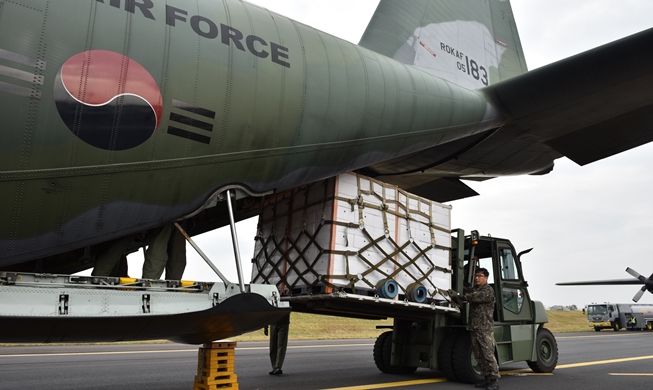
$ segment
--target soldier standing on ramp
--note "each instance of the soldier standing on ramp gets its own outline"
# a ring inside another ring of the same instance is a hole
[[[467,330],[471,332],[472,347],[474,355],[480,366],[482,374],[485,376],[485,380],[476,384],[477,389],[485,387],[488,390],[499,390],[498,380],[500,377],[498,365],[494,353],[495,349],[494,326],[493,314],[494,310],[495,296],[492,287],[487,284],[489,273],[487,269],[483,268],[476,269],[474,278],[475,286],[472,288],[465,287],[463,295],[459,295],[454,291],[449,291],[452,298],[457,301],[470,302],[469,319]]]
[[[282,318],[277,322],[270,325],[270,359],[273,370],[268,373],[271,375],[279,375],[283,374],[282,367],[285,358],[288,341],[288,337],[290,318],[290,313],[288,315]]]

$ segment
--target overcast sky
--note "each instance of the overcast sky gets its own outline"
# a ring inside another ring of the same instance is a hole
[[[522,258],[532,298],[543,301],[546,306],[575,304],[580,307],[592,302],[629,302],[637,290],[637,286],[571,287],[555,286],[555,282],[594,279],[628,278],[624,270],[628,266],[647,276],[653,271],[652,253],[649,249],[653,234],[653,144],[641,147],[581,168],[566,158],[557,160],[553,172],[545,176],[500,178],[483,183],[470,183],[480,196],[451,203],[453,226],[511,239],[518,252],[533,247],[533,251]],[[533,69],[637,32],[653,26],[653,0],[513,0],[512,5],[529,69]],[[254,3],[357,44],[379,1],[363,0],[250,0]],[[236,281],[229,227],[197,237],[197,242],[227,276]],[[256,218],[237,224],[246,282],[250,277]],[[218,279],[190,247],[186,279],[209,280]],[[130,255],[131,276],[138,276],[142,254]],[[653,295],[646,293],[640,302],[653,304]]]

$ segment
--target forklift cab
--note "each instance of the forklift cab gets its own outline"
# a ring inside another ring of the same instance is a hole
[[[533,319],[532,307],[527,288],[528,284],[524,280],[519,256],[529,251],[522,252],[518,256],[509,240],[487,236],[479,236],[476,231],[464,238],[462,277],[457,279],[465,286],[470,287],[474,285],[474,274],[478,268],[484,268],[489,271],[488,284],[493,287],[496,299],[495,314],[495,321],[503,323],[507,322],[530,323]]]

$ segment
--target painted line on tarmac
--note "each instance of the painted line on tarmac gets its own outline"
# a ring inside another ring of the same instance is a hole
[[[366,390],[407,386],[435,383],[448,381],[444,378],[435,378],[433,379],[428,379],[409,381],[381,383],[368,385],[345,387],[326,389],[324,390]],[[642,360],[653,359],[653,355],[636,357],[606,360],[587,362],[558,365],[555,370],[589,366],[606,364],[610,364],[633,361]],[[535,373],[528,369],[523,370],[505,371],[500,373],[502,375],[525,376],[552,376],[552,373]],[[612,375],[632,375],[653,376],[653,374],[609,374]]]
[[[29,354],[10,354],[0,355],[0,357],[34,357],[77,356],[102,355],[113,355],[136,354],[142,354],[165,353],[194,352],[197,352],[197,349],[184,349],[182,350],[164,350],[156,351],[152,350],[146,351],[147,350],[137,351],[121,351],[89,352],[65,353],[51,353]]]
[[[579,363],[566,364],[557,366],[556,369],[563,369],[570,368],[583,367],[597,365],[610,364],[626,362],[642,360],[653,359],[653,355],[647,355],[649,356],[644,356],[625,358],[605,360],[587,362]]]
[[[651,373],[609,373],[609,375],[616,376],[653,376],[653,374]]]
[[[288,346],[287,349],[297,349],[320,348],[344,347],[353,347],[370,346],[374,346],[373,342],[368,344],[344,344],[336,345],[337,344],[330,345],[316,345],[294,346]],[[262,347],[237,347],[236,350],[268,350],[270,346],[264,346]]]
[[[592,366],[596,365],[611,364],[634,361],[642,360],[646,360],[653,359],[653,354],[648,356],[642,356],[636,357],[624,358],[605,360],[586,362],[575,363],[560,365],[556,366],[555,370]],[[502,375],[527,374],[535,374],[529,369],[525,369],[521,370],[517,370],[505,372],[501,372]],[[552,374],[542,374],[545,375],[554,375]]]
[[[171,353],[184,353],[191,352],[195,353],[199,349],[194,349],[161,350],[118,351],[90,352],[49,353],[17,354],[0,354],[0,358],[5,357],[39,357],[76,356],[105,355],[117,355],[140,354]],[[337,347],[349,347],[372,346],[374,344],[340,344],[336,345],[318,345],[296,346],[288,346],[288,349],[322,348]],[[270,346],[265,346],[263,347],[237,347],[236,350],[268,350]]]
[[[435,378],[433,379],[426,379],[406,381],[396,382],[381,383],[366,385],[355,386],[335,388],[325,389],[323,390],[369,390],[385,388],[389,388],[403,386],[407,386],[436,383],[448,381],[446,378]]]
[[[446,382],[447,378],[434,378],[432,379],[425,379],[406,381],[395,382],[379,383],[374,384],[344,387],[325,389],[323,390],[369,390],[385,388],[419,385],[437,383]],[[501,372],[501,375],[528,376],[551,376],[551,373],[533,373],[532,371],[528,372],[521,372],[522,370]]]
[[[582,339],[589,338],[596,338],[617,337],[624,337],[641,335],[643,333],[632,333],[628,332],[628,334],[616,334],[604,335],[598,336],[600,335],[586,336],[557,336],[554,338],[559,339],[575,339],[584,338]]]

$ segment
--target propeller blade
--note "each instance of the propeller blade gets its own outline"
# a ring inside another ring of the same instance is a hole
[[[626,272],[643,282],[645,282],[647,279],[640,274],[636,271],[628,267],[626,270]]]
[[[586,281],[568,282],[564,282],[556,283],[556,285],[564,286],[583,285],[630,285],[634,284],[637,285],[641,285],[642,281],[635,279],[630,278],[626,279],[605,280],[599,281]]]
[[[646,288],[645,286],[637,292],[633,298],[634,303],[635,302],[638,302],[641,298],[646,290]]]

